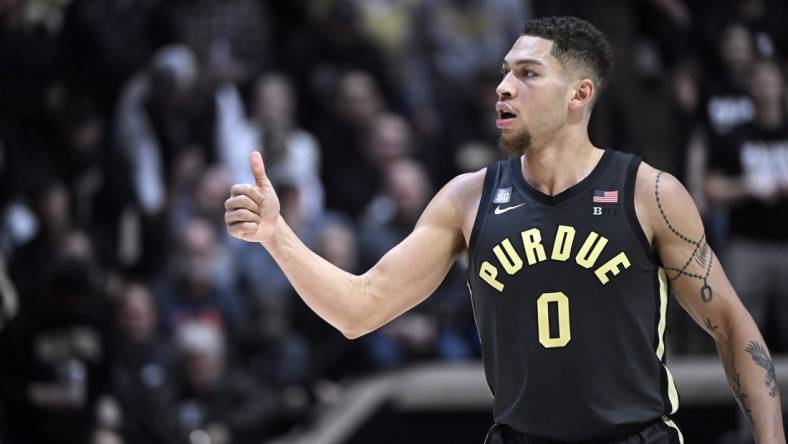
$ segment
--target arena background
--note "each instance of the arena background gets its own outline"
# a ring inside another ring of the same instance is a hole
[[[360,274],[405,236],[436,189],[458,173],[475,170],[504,155],[497,147],[494,106],[501,59],[528,17],[570,14],[588,19],[605,32],[618,56],[613,81],[594,111],[590,131],[595,145],[633,152],[683,180],[705,217],[709,240],[727,267],[760,282],[758,321],[773,352],[780,386],[788,384],[788,326],[781,314],[788,299],[788,195],[788,101],[783,86],[788,65],[788,4],[775,0],[588,0],[0,0],[0,426],[0,444],[37,443],[481,443],[492,420],[462,263],[457,263],[433,298],[373,334],[352,342],[309,312],[263,249],[229,238],[224,229],[223,204],[231,183],[251,181],[247,153],[260,148],[280,197],[284,217],[309,246],[340,267]],[[712,342],[674,302],[670,305],[668,356],[683,401],[677,419],[689,443],[749,443]],[[760,109],[769,109],[777,136],[762,160],[737,171],[725,155]],[[762,202],[758,215],[730,216],[739,206],[726,204],[735,194],[737,205]],[[734,254],[750,236],[748,255]]]

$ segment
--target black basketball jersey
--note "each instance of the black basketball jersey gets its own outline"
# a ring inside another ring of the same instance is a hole
[[[666,278],[635,215],[634,186],[640,158],[607,149],[592,172],[584,180],[555,196],[548,196],[530,185],[523,177],[520,156],[488,166],[481,200],[469,243],[468,282],[481,341],[487,382],[494,397],[494,421],[532,435],[567,441],[588,439],[617,433],[677,411],[678,397],[673,380],[665,364],[664,335],[668,300]]]

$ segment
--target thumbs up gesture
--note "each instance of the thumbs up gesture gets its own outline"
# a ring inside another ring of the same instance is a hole
[[[280,210],[280,203],[272,185],[266,175],[264,163],[261,154],[255,151],[250,154],[250,167],[255,180],[255,184],[236,184],[231,187],[231,197],[225,201],[225,220],[228,232],[236,238],[247,241],[264,243],[270,240],[274,234]]]

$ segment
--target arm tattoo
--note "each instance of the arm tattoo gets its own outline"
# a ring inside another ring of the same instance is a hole
[[[708,303],[712,301],[713,297],[713,291],[711,287],[708,283],[708,279],[713,262],[713,255],[703,234],[698,240],[694,240],[683,234],[676,229],[669,220],[663,208],[659,192],[659,186],[660,178],[663,173],[661,170],[656,176],[654,192],[658,208],[663,219],[670,231],[682,240],[694,246],[693,252],[681,268],[670,267],[664,266],[665,270],[676,272],[674,276],[670,277],[671,282],[682,276],[686,276],[690,278],[702,280],[703,284],[700,290],[700,295],[703,302]],[[687,271],[688,267],[694,262],[705,271],[703,275]]]
[[[736,371],[735,365],[733,369],[734,375],[732,378],[732,386],[734,394],[742,409],[749,419],[750,423],[753,423],[752,411],[747,405],[746,400],[748,396],[742,391],[740,376],[740,373]]]
[[[713,333],[718,327],[717,325],[713,325],[710,319],[708,318],[707,317],[704,323],[707,329],[710,333]]]
[[[745,349],[751,356],[753,361],[759,366],[766,370],[766,375],[764,381],[765,385],[769,388],[769,395],[774,398],[779,395],[779,389],[776,382],[776,375],[772,359],[771,359],[763,346],[755,341],[750,341],[750,342]]]

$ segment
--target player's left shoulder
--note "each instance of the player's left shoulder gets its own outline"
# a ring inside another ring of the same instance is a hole
[[[671,229],[685,228],[696,223],[700,218],[697,208],[691,196],[683,184],[676,177],[669,173],[658,169],[645,162],[641,162],[638,168],[635,183],[635,207],[638,218],[648,238],[652,240],[664,231],[671,231]]]

